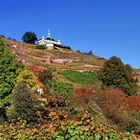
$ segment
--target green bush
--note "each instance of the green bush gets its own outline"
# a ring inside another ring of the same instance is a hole
[[[99,78],[105,86],[111,86],[119,88],[128,95],[132,95],[136,94],[137,90],[137,80],[135,80],[132,74],[132,68],[128,65],[124,65],[120,59],[114,56],[112,57],[105,63],[103,68],[98,72],[98,76]]]
[[[52,74],[51,70],[47,69],[47,70],[42,71],[44,72],[39,73],[38,78],[39,76],[39,80],[44,84],[47,84],[52,78]]]
[[[38,45],[37,44],[36,49],[42,49],[40,50],[46,49],[44,45]]]
[[[5,36],[1,34],[0,37],[5,38]]]
[[[0,108],[1,108],[9,102],[10,98],[10,96],[9,96],[17,82],[17,77],[21,70],[22,70],[23,66],[16,61],[5,46],[4,45],[4,44],[1,40],[0,43]]]
[[[52,80],[49,84],[48,82],[48,86],[47,84],[49,94],[54,96],[55,97],[62,97],[62,96],[66,98],[70,95],[71,92],[72,94],[73,89],[73,85],[69,83],[60,82],[58,81]]]
[[[134,131],[136,131],[138,128],[139,127],[137,122],[130,122],[128,126],[126,126],[125,130],[129,132]]]
[[[11,117],[11,119],[15,119],[19,117],[22,119],[27,121],[27,123],[36,123],[37,121],[37,111],[36,113],[37,108],[36,108],[38,103],[36,99],[32,97],[32,92],[31,88],[24,83],[19,83],[16,88],[13,97],[12,102],[13,100],[13,111]]]

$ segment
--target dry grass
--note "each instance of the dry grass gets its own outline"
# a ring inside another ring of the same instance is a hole
[[[54,50],[50,51],[46,49],[47,50],[42,50],[36,49],[36,45],[24,43],[18,42],[11,40],[3,39],[5,43],[14,54],[18,54],[19,57],[21,57],[21,59],[24,59],[34,64],[34,63],[38,62],[39,65],[44,66],[48,65],[53,67],[57,69],[68,69],[81,70],[92,71],[97,70],[101,67],[102,67],[105,61],[104,59],[101,59],[95,56],[92,56],[83,54],[70,50]],[[48,58],[48,57],[51,59],[71,59],[80,60],[79,62],[75,62],[64,64],[66,65],[56,63],[52,63],[50,64],[46,61],[44,60]],[[83,66],[86,64],[91,65],[96,66],[94,67],[87,67]],[[13,45],[16,45],[16,48],[13,47]]]

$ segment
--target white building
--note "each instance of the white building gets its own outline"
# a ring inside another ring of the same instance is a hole
[[[62,45],[61,44],[60,40],[57,41],[53,39],[51,34],[49,30],[47,36],[47,37],[46,39],[43,35],[42,40],[41,38],[38,42],[39,45],[45,45],[47,49],[51,50],[56,48],[60,48],[58,47]]]

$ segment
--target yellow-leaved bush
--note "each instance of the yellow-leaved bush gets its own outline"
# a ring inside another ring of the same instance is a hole
[[[17,81],[18,79],[18,83],[21,82],[27,83],[32,89],[33,91],[37,91],[38,88],[42,88],[42,86],[41,82],[38,81],[36,76],[29,70],[28,69],[24,69],[19,75]]]

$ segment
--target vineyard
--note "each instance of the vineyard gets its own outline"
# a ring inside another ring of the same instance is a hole
[[[0,94],[0,140],[44,140],[48,139],[57,140],[112,140],[140,140],[140,122],[139,118],[140,114],[140,100],[139,95],[135,95],[129,96],[120,89],[112,86],[105,86],[102,81],[98,78],[98,70],[102,68],[106,60],[98,57],[84,54],[71,50],[53,50],[53,52],[48,50],[40,50],[34,45],[9,40],[4,38],[0,38],[0,89],[1,93]],[[65,64],[57,60],[68,60]]]

